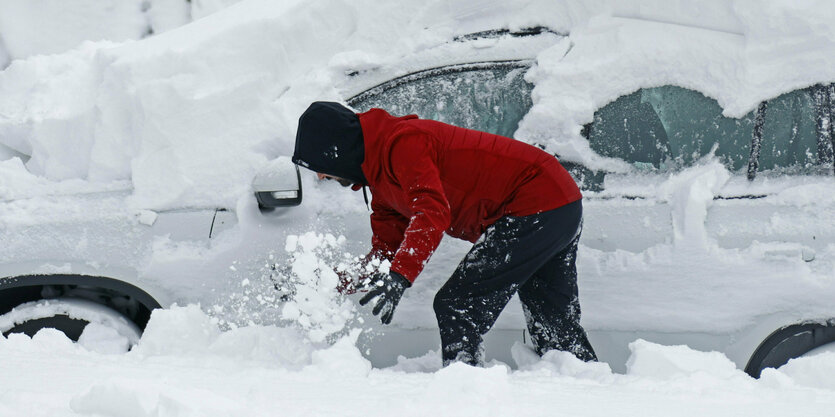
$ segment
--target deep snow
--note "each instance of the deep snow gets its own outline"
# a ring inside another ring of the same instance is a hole
[[[16,0],[1,0],[0,5],[0,69],[5,68],[11,59],[24,59],[34,55],[58,53],[74,48],[85,41],[96,41],[104,39],[118,41],[139,39],[168,31],[232,5],[241,0]]]
[[[701,3],[697,19],[686,2],[624,2],[567,0],[556,5],[549,1],[440,1],[427,3],[354,1],[280,2],[253,0],[235,4],[182,27],[138,42],[88,42],[69,52],[16,61],[0,75],[0,148],[30,156],[25,164],[30,173],[53,180],[82,179],[95,183],[130,179],[133,190],[131,204],[141,208],[159,209],[202,206],[234,207],[258,168],[292,148],[297,118],[311,101],[319,99],[341,100],[339,88],[347,82],[345,72],[383,65],[444,45],[454,36],[487,29],[545,26],[570,35],[537,55],[538,64],[526,77],[535,84],[532,109],[522,121],[515,138],[544,145],[564,159],[614,171],[628,171],[627,164],[594,154],[579,133],[582,125],[591,121],[595,109],[642,86],[676,85],[700,91],[719,102],[727,116],[743,116],[763,100],[799,88],[835,79],[835,32],[829,24],[835,9],[825,2],[786,3],[781,1],[717,0]]]
[[[661,346],[638,340],[630,345],[631,355],[627,374],[613,374],[605,363],[582,363],[568,354],[553,351],[540,360],[522,346],[514,349],[521,368],[514,372],[498,362],[481,369],[458,364],[440,370],[438,353],[403,361],[390,369],[372,369],[351,341],[356,335],[348,335],[328,348],[314,347],[297,329],[272,327],[248,327],[222,332],[196,305],[156,311],[139,345],[128,354],[99,354],[72,343],[60,333],[44,329],[33,338],[17,335],[0,340],[0,416],[236,416],[241,415],[326,416],[415,416],[438,415],[475,416],[556,416],[744,416],[827,415],[835,404],[835,351],[793,361],[779,371],[766,371],[760,380],[750,379],[721,354],[695,351],[683,346]]]

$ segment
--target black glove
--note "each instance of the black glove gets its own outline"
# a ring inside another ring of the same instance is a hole
[[[389,324],[393,318],[393,313],[403,294],[406,288],[412,285],[405,277],[393,271],[388,273],[378,273],[371,277],[371,281],[368,286],[369,290],[367,294],[359,301],[360,305],[363,306],[373,299],[377,298],[376,303],[372,311],[375,316],[382,312],[381,317],[382,324]]]

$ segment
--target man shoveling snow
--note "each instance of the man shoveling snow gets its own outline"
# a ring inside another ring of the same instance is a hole
[[[433,305],[440,330],[444,365],[457,360],[478,366],[482,361],[482,340],[514,293],[518,292],[537,354],[556,349],[570,352],[582,360],[597,360],[580,322],[580,308],[577,295],[575,258],[582,224],[582,198],[579,188],[555,157],[533,146],[494,134],[470,130],[410,115],[396,118],[380,108],[357,114],[335,102],[314,102],[300,118],[293,161],[318,173],[320,179],[333,179],[356,190],[366,186],[371,190],[372,251],[366,259],[379,258],[391,261],[390,271],[374,273],[367,284],[368,292],[360,301],[361,306],[372,302],[374,315],[380,314],[383,324],[390,324],[395,309],[406,288],[411,286],[445,234],[475,243],[436,296]]]

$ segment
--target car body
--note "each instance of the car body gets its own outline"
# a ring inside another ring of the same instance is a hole
[[[594,161],[557,155],[575,176],[584,192],[585,220],[578,263],[583,322],[600,357],[618,371],[625,369],[629,343],[638,338],[665,344],[687,344],[696,349],[721,351],[752,375],[834,340],[832,297],[835,293],[835,200],[823,194],[833,191],[831,112],[833,92],[825,78],[821,84],[773,98],[741,119],[724,117],[717,102],[696,91],[672,85],[645,86],[599,107],[581,133],[597,157]],[[232,208],[202,207],[151,211],[129,205],[130,182],[77,192],[70,187],[47,188],[0,202],[0,240],[10,249],[0,254],[0,313],[39,299],[76,298],[100,302],[144,328],[152,309],[177,303],[198,302],[228,323],[271,323],[277,318],[259,310],[256,293],[273,291],[269,285],[248,290],[249,277],[271,275],[265,263],[286,261],[289,255],[279,249],[288,237],[321,227],[348,237],[347,251],[360,255],[370,239],[366,210],[357,195],[334,196],[334,207],[295,208],[282,206],[301,202],[301,188],[330,193],[337,188],[315,183],[312,175],[287,168],[287,159],[268,165],[252,186],[257,196]],[[335,87],[345,101],[359,111],[378,106],[398,115],[415,112],[420,116],[511,136],[534,108],[534,86],[525,79],[540,52],[566,41],[567,35],[543,26],[514,31],[501,29],[462,34],[439,46],[377,66],[347,71]],[[392,365],[400,354],[419,355],[438,347],[437,329],[431,309],[431,298],[470,246],[447,237],[398,309],[393,325],[361,340],[375,366]],[[487,338],[488,357],[512,363],[510,345],[527,341],[521,308],[514,299]],[[549,143],[530,142],[549,150]]]

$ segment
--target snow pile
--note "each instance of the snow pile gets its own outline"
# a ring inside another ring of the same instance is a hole
[[[190,305],[185,307],[173,307],[169,309],[154,311],[139,343],[130,353],[142,356],[183,356],[216,355],[247,360],[266,361],[279,365],[292,368],[301,366],[309,362],[313,348],[301,332],[291,327],[253,326],[234,329],[225,332],[220,330],[217,320],[210,317],[197,306]]]
[[[550,352],[540,359],[524,347],[517,347],[515,357],[521,361],[518,372],[498,362],[483,369],[457,364],[444,368],[405,370],[405,361],[427,362],[426,357],[404,360],[404,363],[392,369],[371,369],[354,345],[354,339],[346,336],[327,349],[313,349],[302,342],[296,330],[267,326],[241,328],[224,332],[212,327],[212,320],[193,305],[154,313],[138,348],[124,355],[102,355],[72,343],[58,331],[44,330],[32,338],[16,335],[0,339],[3,374],[16,376],[0,380],[0,414],[34,416],[81,414],[81,415],[198,416],[246,415],[553,415],[556,409],[563,415],[600,416],[600,415],[699,416],[826,414],[835,405],[835,381],[830,370],[835,366],[835,357],[831,353],[801,359],[778,370],[767,370],[760,380],[751,379],[718,352],[697,352],[683,346],[664,346],[638,340],[630,345],[631,357],[627,374],[612,373],[604,363],[584,363],[563,352]]]
[[[717,352],[701,352],[695,351],[685,346],[663,346],[647,342],[643,340],[638,340],[628,345],[632,355],[627,362],[627,373],[631,375],[663,379],[689,378],[701,374],[723,380],[738,379],[749,379],[747,375],[742,372],[722,354]]]
[[[9,56],[14,59],[20,59],[39,54],[48,54],[66,51],[77,46],[85,40],[104,40],[121,41],[140,38],[152,30],[143,13],[144,0],[3,0],[0,3],[0,37]]]
[[[131,178],[135,190],[134,203],[143,208],[190,207],[208,205],[234,207],[238,197],[245,193],[256,169],[276,155],[288,152],[287,144],[291,143],[297,115],[313,98],[328,96],[320,82],[304,87],[322,74],[310,69],[321,68],[355,28],[354,11],[338,1],[320,2],[294,11],[292,20],[281,18],[293,3],[249,2],[247,7],[232,7],[177,30],[139,42],[118,46],[108,43],[89,44],[63,55],[43,56],[16,62],[0,74],[0,113],[4,114],[0,128],[0,143],[30,157],[26,165],[33,173],[52,179],[80,178],[101,181]],[[264,43],[264,39],[290,40],[294,42]],[[46,74],[57,70],[61,77]],[[328,32],[317,31],[328,26]]]
[[[117,181],[93,184],[80,179],[72,179],[61,181],[51,181],[46,178],[32,174],[25,166],[19,157],[13,157],[9,159],[0,161],[0,201],[9,201],[30,198],[45,195],[71,195],[77,193],[82,193],[129,190],[131,186],[130,181]]]
[[[706,248],[710,244],[707,231],[705,226],[709,207],[724,184],[730,179],[731,175],[725,167],[718,159],[711,155],[703,159],[693,167],[688,168],[681,172],[673,175],[659,187],[659,196],[673,207],[672,218],[675,244],[680,247],[687,246],[698,248]]]
[[[728,116],[742,116],[768,97],[835,78],[835,34],[828,22],[835,11],[831,4],[811,1],[798,5],[777,1],[708,1],[694,9],[688,2],[577,0],[555,4],[547,1],[473,2],[386,2],[325,0],[313,2],[235,1],[191,2],[191,15],[207,16],[164,34],[125,44],[89,43],[61,55],[18,60],[0,75],[0,145],[5,155],[22,154],[31,173],[54,180],[77,178],[95,181],[131,180],[134,188],[132,203],[143,208],[173,208],[209,205],[232,208],[258,167],[277,156],[291,153],[297,117],[312,100],[341,100],[338,90],[347,72],[383,66],[448,42],[456,35],[488,29],[543,26],[570,33],[564,41],[541,52],[527,79],[535,84],[532,109],[520,125],[516,138],[542,144],[567,160],[582,162],[592,169],[629,170],[627,164],[596,155],[579,133],[582,125],[591,121],[595,110],[618,97],[642,87],[674,85],[697,90],[717,100]],[[177,2],[156,0],[147,13],[178,9]],[[25,16],[36,8],[7,0],[4,4]],[[119,24],[120,30],[134,30],[135,24]],[[120,2],[127,9],[136,2]],[[16,14],[0,14],[13,21]]]
[[[536,84],[533,108],[520,126],[518,138],[544,144],[568,160],[585,162],[590,168],[628,169],[624,164],[595,155],[579,135],[580,126],[590,121],[594,110],[619,96],[643,87],[671,84],[695,89],[717,99],[729,115],[743,115],[764,98],[834,77],[826,50],[835,37],[825,22],[826,12],[811,18],[800,17],[801,8],[770,1],[767,8],[744,1],[733,3],[714,1],[700,9],[702,19],[690,18],[684,3],[653,8],[637,2],[571,1],[556,7],[548,2],[431,2],[423,6],[408,2],[377,4],[331,0],[310,3],[252,0],[232,5],[184,27],[139,42],[120,45],[98,42],[61,55],[18,61],[0,75],[0,144],[31,157],[26,166],[34,173],[53,179],[80,178],[101,181],[131,178],[135,189],[133,203],[147,209],[207,205],[234,206],[234,198],[243,193],[256,167],[277,156],[290,154],[297,116],[315,99],[341,99],[335,90],[346,71],[378,66],[448,41],[456,33],[501,27],[519,28],[539,25],[569,31],[569,39],[542,52],[528,79]],[[786,70],[797,65],[796,54],[786,55],[788,48],[808,39],[819,40],[812,49],[805,48],[801,58],[811,61],[802,74]],[[711,20],[723,32],[690,26]],[[211,10],[232,2],[194,2]],[[790,39],[775,43],[775,26]],[[151,11],[166,7],[171,2],[151,2]]]
[[[786,383],[786,378],[795,384],[805,387],[831,390],[835,390],[835,380],[831,377],[835,371],[835,351],[832,346],[826,346],[815,351],[811,352],[802,357],[790,360],[789,362],[778,370],[770,369],[764,370],[761,377],[764,380],[774,380]]]
[[[235,0],[26,0],[0,0],[0,69],[5,68],[12,59],[23,59],[36,55],[59,53],[76,47],[85,41],[109,40],[116,42],[138,39],[165,32],[216,12],[240,1]]]

